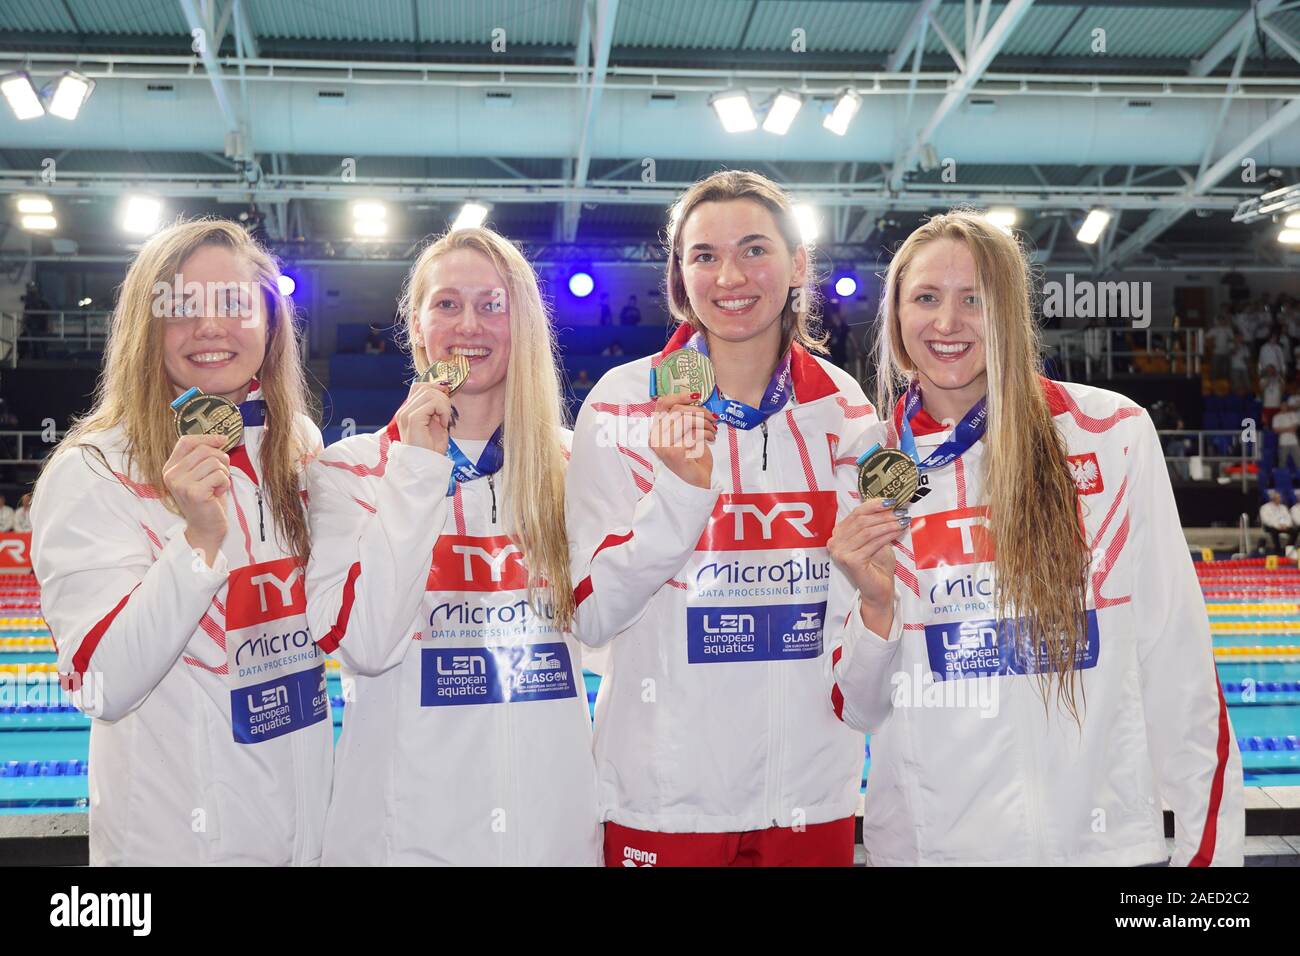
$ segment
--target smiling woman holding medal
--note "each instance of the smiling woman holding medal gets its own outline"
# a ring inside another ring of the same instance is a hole
[[[332,733],[322,656],[307,628],[301,568],[309,553],[300,481],[303,461],[320,448],[320,433],[309,417],[291,303],[279,293],[277,264],[236,223],[200,220],[171,226],[147,241],[127,272],[112,320],[95,407],[76,423],[46,463],[32,506],[33,565],[41,587],[43,612],[58,650],[60,679],[92,721],[90,743],[90,862],[97,865],[310,864],[318,861],[330,778]]]
[[[1145,410],[1118,393],[1040,377],[1040,346],[1031,310],[1029,264],[1017,241],[976,213],[936,215],[904,241],[890,265],[881,302],[877,365],[878,407],[894,409],[890,424],[874,426],[876,447],[861,455],[860,505],[834,529],[830,553],[859,590],[854,611],[835,636],[830,695],[834,711],[850,726],[871,732],[872,756],[864,819],[864,845],[872,864],[1138,865],[1167,859],[1161,799],[1175,811],[1174,865],[1242,864],[1244,826],[1241,761],[1217,679],[1205,606],[1181,527],[1157,433]],[[902,534],[892,509],[907,510]]]
[[[408,397],[387,428],[333,444],[309,469],[313,555],[306,582],[313,626],[334,636],[345,670],[346,721],[338,749],[323,861],[326,865],[596,865],[600,857],[591,733],[579,646],[567,633],[572,604],[563,513],[563,480],[569,432],[562,427],[561,394],[550,324],[532,268],[513,244],[485,228],[452,231],[428,246],[412,266],[400,308],[417,372]]]
[[[675,205],[669,236],[668,301],[679,326],[663,352],[608,372],[590,393],[575,429],[567,496],[578,637],[590,646],[611,646],[611,661],[596,704],[596,751],[607,865],[850,865],[864,737],[845,728],[823,703],[823,625],[846,616],[851,590],[833,580],[826,544],[837,515],[836,466],[875,416],[856,381],[810,352],[822,349],[810,311],[809,255],[788,199],[775,184],[754,173],[724,171],[694,185]]]

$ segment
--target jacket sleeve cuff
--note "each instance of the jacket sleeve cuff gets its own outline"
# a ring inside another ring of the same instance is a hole
[[[710,513],[723,489],[714,484],[707,488],[702,488],[682,479],[670,468],[657,459],[655,463],[653,493],[675,508],[685,510],[698,509],[703,512]]]
[[[897,582],[895,582],[894,613],[890,629],[887,635],[882,635],[867,626],[862,620],[860,607],[861,599],[859,590],[854,592],[847,626],[848,636],[860,648],[867,652],[892,653],[899,647],[903,631],[903,623],[900,611],[902,606]]]
[[[451,459],[447,455],[428,449],[403,443],[395,443],[390,446],[389,456],[390,468],[395,468],[399,474],[412,476],[421,481],[441,481],[444,492],[451,477],[452,467]]]
[[[228,559],[222,550],[217,551],[213,565],[209,566],[203,558],[185,537],[186,523],[179,521],[166,530],[164,536],[167,541],[159,558],[159,563],[167,563],[174,569],[176,579],[181,582],[192,581],[196,590],[214,594],[226,580],[229,572]]]

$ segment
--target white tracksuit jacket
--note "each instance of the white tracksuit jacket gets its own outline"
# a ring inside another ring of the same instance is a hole
[[[323,862],[327,865],[598,865],[600,849],[590,722],[579,645],[528,606],[524,562],[503,529],[504,473],[457,484],[454,496],[446,495],[453,465],[447,456],[399,442],[395,423],[376,433],[353,436],[332,445],[308,469],[314,549],[307,576],[308,607],[313,626],[335,636],[344,671],[345,721],[337,752],[333,796],[327,819]]]
[[[227,536],[212,568],[195,555],[184,537],[185,519],[165,509],[155,489],[134,479],[124,461],[124,432],[116,428],[87,438],[103,451],[113,473],[85,449],[64,449],[40,481],[32,508],[32,551],[44,615],[57,646],[59,671],[75,702],[92,720],[89,761],[91,865],[308,865],[318,863],[331,778],[332,732],[323,656],[306,625],[302,568],[280,540],[268,506],[259,518],[259,491],[247,474],[232,463]],[[265,427],[245,427],[248,460],[256,463]],[[320,448],[320,431],[305,418],[299,422],[310,448]]]
[[[1242,766],[1216,673],[1205,606],[1181,527],[1158,437],[1147,413],[1122,395],[1093,387],[1045,381],[1043,387],[1066,448],[1092,558],[1087,599],[1090,639],[1078,669],[1083,728],[1053,702],[1046,714],[1038,685],[993,624],[991,546],[985,530],[981,472],[985,443],[978,442],[951,465],[927,472],[931,492],[909,508],[913,523],[896,545],[895,618],[887,641],[867,629],[854,609],[830,656],[833,705],[848,725],[871,732],[872,753],[865,807],[864,844],[873,865],[940,864],[1138,865],[1167,859],[1161,799],[1176,813],[1175,864],[1242,864],[1244,835]],[[913,422],[920,456],[928,454],[949,434],[922,410]]]
[[[822,621],[843,618],[853,590],[834,574],[825,545],[837,520],[836,449],[854,444],[875,413],[850,375],[796,347],[792,359],[793,399],[760,427],[742,431],[720,423],[713,449],[712,487],[704,490],[679,479],[648,448],[650,370],[660,357],[682,346],[692,331],[682,325],[662,353],[613,369],[593,388],[579,415],[568,476],[567,510],[577,611],[575,634],[590,647],[610,643],[612,651],[597,698],[595,742],[602,818],[628,827],[659,832],[731,832],[829,822],[855,814],[864,760],[864,736],[845,727],[825,704]]]

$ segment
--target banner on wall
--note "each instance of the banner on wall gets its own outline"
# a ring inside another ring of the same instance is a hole
[[[0,534],[0,571],[9,570],[30,570],[32,566],[30,553],[31,543],[31,532],[12,532]]]

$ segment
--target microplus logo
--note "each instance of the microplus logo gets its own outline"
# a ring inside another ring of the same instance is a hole
[[[148,936],[151,931],[151,893],[80,893],[78,886],[73,885],[69,893],[56,893],[51,898],[50,924],[55,927],[131,927],[135,936]]]

